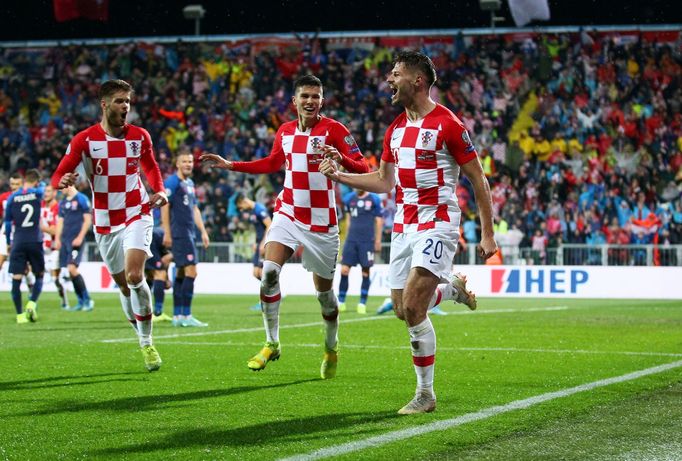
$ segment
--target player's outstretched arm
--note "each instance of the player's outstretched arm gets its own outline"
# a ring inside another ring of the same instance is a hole
[[[276,142],[271,152],[267,157],[253,161],[243,162],[235,162],[227,160],[218,155],[210,153],[204,153],[200,158],[201,162],[206,162],[211,166],[217,168],[253,174],[268,174],[276,172],[280,170],[285,161],[285,156],[280,144]]]
[[[394,168],[394,164],[382,160],[378,171],[362,174],[341,172],[338,168],[338,164],[331,159],[327,158],[320,163],[319,171],[332,180],[352,187],[370,192],[381,193],[386,193],[392,191],[395,186]]]
[[[233,170],[233,162],[226,159],[216,154],[210,153],[203,153],[200,157],[200,161],[206,164],[210,167],[215,168],[229,170]]]
[[[463,173],[468,177],[472,184],[481,224],[481,241],[477,247],[479,255],[484,259],[488,259],[496,253],[497,249],[497,245],[494,239],[493,221],[492,214],[492,203],[489,184],[481,165],[479,158],[475,158],[460,166]]]

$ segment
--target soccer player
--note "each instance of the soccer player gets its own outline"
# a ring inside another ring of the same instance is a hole
[[[302,260],[304,268],[313,273],[313,280],[326,330],[325,349],[320,373],[323,379],[333,378],[336,374],[338,355],[338,302],[333,290],[333,281],[339,244],[334,188],[332,182],[318,171],[319,166],[325,157],[333,158],[351,172],[368,172],[368,167],[348,129],[340,123],[319,114],[324,100],[322,82],[314,75],[307,75],[295,80],[292,101],[298,113],[298,119],[282,124],[276,134],[274,145],[269,156],[252,162],[232,162],[214,154],[205,153],[200,159],[218,168],[251,173],[273,173],[285,165],[284,187],[277,198],[274,216],[265,240],[265,251],[262,273],[260,296],[267,341],[263,348],[247,362],[248,368],[255,371],[264,369],[267,363],[279,359],[281,352],[279,337],[279,308],[281,297],[279,279],[281,268],[299,247],[303,246]]]
[[[11,296],[14,303],[17,315],[17,323],[22,324],[30,321],[34,322],[38,319],[37,302],[43,287],[44,261],[42,242],[42,233],[40,229],[40,207],[45,187],[38,187],[40,176],[38,170],[32,169],[26,172],[24,186],[11,194],[7,200],[4,218],[5,233],[7,246],[10,247],[9,271],[12,275],[12,281]],[[24,312],[22,306],[21,281],[24,276],[28,263],[35,276],[35,281]],[[13,224],[16,229],[12,235]]]
[[[82,162],[93,193],[95,238],[101,255],[120,291],[120,299],[124,313],[138,335],[146,369],[150,371],[158,370],[163,362],[152,342],[152,330],[151,293],[144,277],[144,263],[150,252],[153,223],[149,208],[162,206],[167,203],[161,173],[154,157],[152,142],[148,132],[143,128],[126,123],[126,118],[131,106],[132,86],[123,80],[111,80],[103,82],[99,89],[100,106],[102,110],[101,122],[81,131],[73,138],[52,179],[52,185],[59,190],[72,185],[78,180],[78,173],[73,172]],[[151,199],[142,184],[140,175],[140,166],[154,192]]]
[[[9,253],[7,245],[7,237],[5,232],[4,219],[4,215],[6,208],[7,200],[11,194],[20,189],[23,185],[23,178],[21,174],[17,172],[13,172],[9,178],[9,184],[10,190],[0,194],[0,216],[3,220],[3,224],[0,228],[0,270],[4,263],[8,258]]]
[[[175,163],[177,172],[166,179],[165,188],[169,204],[161,209],[162,224],[164,232],[163,243],[167,248],[171,248],[176,268],[176,275],[173,286],[173,294],[174,308],[172,326],[191,327],[205,327],[209,325],[193,317],[191,309],[194,291],[194,285],[197,274],[196,266],[198,257],[195,241],[196,228],[200,231],[203,247],[207,248],[209,244],[209,237],[205,229],[196,198],[194,184],[190,177],[194,166],[194,159],[192,153],[188,150],[183,150],[177,155]]]
[[[434,411],[436,406],[433,383],[436,342],[435,332],[427,313],[428,309],[446,299],[453,299],[474,309],[476,305],[475,295],[466,289],[466,277],[457,273],[448,283],[438,284],[449,279],[457,246],[461,215],[455,191],[460,169],[472,182],[482,227],[482,233],[478,251],[485,260],[496,252],[497,246],[493,237],[491,196],[489,186],[476,151],[462,122],[449,110],[431,99],[430,90],[437,77],[433,62],[421,52],[401,52],[397,56],[386,81],[393,92],[391,102],[405,107],[405,111],[396,118],[386,131],[379,171],[363,175],[354,175],[339,171],[335,163],[326,159],[319,169],[330,178],[355,188],[376,192],[390,192],[395,186],[397,207],[392,234],[389,279],[396,315],[407,324],[417,381],[415,397],[398,411],[399,415]]]
[[[348,276],[351,268],[357,264],[361,265],[362,279],[360,301],[356,308],[358,313],[365,314],[368,295],[371,282],[370,277],[370,269],[373,265],[375,252],[381,251],[381,233],[383,224],[381,200],[378,195],[361,190],[357,190],[348,193],[342,198],[347,211],[347,219],[348,231],[342,252],[341,269],[341,276],[339,286],[339,310],[342,312],[346,310],[345,300],[348,289]]]
[[[163,245],[164,230],[160,227],[154,227],[150,249],[152,256],[145,261],[145,276],[148,284],[152,290],[154,302],[153,315],[152,322],[172,321],[172,318],[163,312],[163,308],[165,297],[165,289],[170,288],[168,274],[168,268],[172,259],[172,255],[168,248]]]
[[[66,282],[67,273],[71,281],[78,300],[77,304],[71,311],[92,311],[95,302],[91,299],[84,280],[78,269],[82,256],[84,239],[92,225],[92,217],[90,200],[73,186],[64,188],[64,195],[59,204],[59,211],[55,236],[55,249],[59,251],[59,266],[64,274],[64,281]],[[64,301],[67,306],[68,301]]]
[[[59,250],[55,248],[56,233],[58,224],[59,204],[56,198],[56,190],[49,184],[45,186],[43,198],[41,205],[41,222],[40,227],[43,234],[43,243],[45,266],[50,272],[61,300],[61,306],[64,310],[69,308],[68,299],[64,285],[62,285],[60,278]]]
[[[272,222],[270,215],[264,205],[250,199],[240,192],[235,199],[235,204],[240,211],[249,212],[249,220],[253,223],[256,233],[254,253],[252,258],[253,268],[253,275],[259,282],[262,278],[262,271],[263,263],[261,257],[265,250],[264,246],[265,242],[264,238]],[[260,310],[260,302],[251,307],[251,310]]]

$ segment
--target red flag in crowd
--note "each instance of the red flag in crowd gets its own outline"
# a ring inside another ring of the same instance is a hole
[[[108,18],[108,6],[109,0],[53,0],[55,19],[59,22],[67,21],[80,18],[91,20],[107,22]]]

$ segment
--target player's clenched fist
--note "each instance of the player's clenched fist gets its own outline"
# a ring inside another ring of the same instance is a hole
[[[329,178],[333,180],[337,180],[339,171],[336,162],[329,158],[325,158],[319,165],[319,172],[323,174]]]

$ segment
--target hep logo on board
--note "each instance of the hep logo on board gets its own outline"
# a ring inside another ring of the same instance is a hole
[[[559,294],[576,293],[580,287],[589,281],[589,274],[586,270],[562,269],[492,269],[491,274],[491,293],[498,293],[523,294],[540,293]]]

